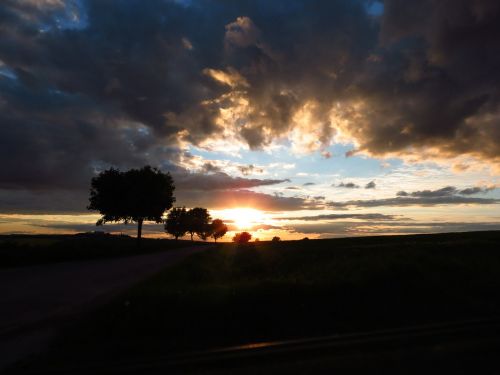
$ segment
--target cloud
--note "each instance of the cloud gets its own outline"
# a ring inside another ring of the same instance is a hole
[[[413,205],[422,206],[447,205],[458,204],[470,204],[487,205],[500,203],[500,199],[490,198],[467,197],[470,195],[487,192],[495,187],[480,188],[482,187],[461,189],[451,186],[447,186],[442,188],[434,190],[423,190],[411,192],[402,191],[396,192],[396,197],[379,199],[363,200],[353,200],[341,202],[328,202],[327,205],[332,208],[340,209],[344,209],[348,207],[370,207],[393,206],[409,206]]]
[[[320,221],[339,220],[350,219],[373,220],[386,220],[390,221],[397,220],[404,220],[400,215],[389,215],[377,213],[359,214],[351,213],[353,214],[327,214],[311,216],[300,216],[292,217],[276,218],[276,220],[286,220],[309,221]]]
[[[252,164],[248,164],[250,165],[241,165],[237,167],[242,174],[246,176],[247,175],[254,173],[262,173],[265,171],[261,168],[257,167]]]
[[[277,230],[306,235],[318,234],[320,238],[390,234],[412,234],[446,232],[458,232],[492,230],[500,230],[500,222],[450,222],[426,221],[428,222],[366,219],[367,221],[360,220],[356,221],[346,221],[338,220],[328,223],[318,223],[314,222],[310,223],[294,223],[284,226],[264,224],[255,226],[252,230]],[[83,217],[79,221],[75,221],[75,216],[67,217],[63,216],[57,217],[49,217],[45,215],[33,216],[23,215],[18,217],[6,216],[0,216],[0,232],[14,223],[22,230],[30,227],[37,227],[43,232],[84,232],[98,230],[106,232],[120,232],[135,235],[136,231],[136,225],[114,224],[110,223],[102,227],[96,227],[91,218]],[[145,233],[155,236],[161,235],[165,233],[162,225],[147,222],[144,228]]]
[[[475,186],[477,187],[466,188],[458,191],[458,194],[465,195],[483,194],[493,190],[496,189],[496,186],[481,187]]]
[[[189,206],[202,205],[206,207],[222,206],[213,200],[219,199],[224,201],[230,196],[234,198],[233,204],[237,201],[246,204],[244,201],[245,197],[250,197],[252,192],[248,191],[238,194],[230,191],[278,184],[290,181],[286,179],[282,180],[272,179],[250,179],[238,177],[233,177],[221,172],[209,173],[193,173],[181,168],[173,168],[171,172],[176,188],[174,194],[177,198],[177,204]],[[90,186],[90,176],[83,189],[47,189],[41,188],[37,190],[0,189],[0,213],[72,213],[78,213],[85,212],[88,204],[88,190]],[[273,203],[274,198],[265,194],[257,195],[252,198],[265,200],[265,206],[274,207],[286,206],[287,201],[292,206],[306,204],[304,200],[293,199],[289,201],[285,198],[279,199]],[[214,169],[208,167],[204,169]]]
[[[315,183],[311,182],[306,182],[308,183],[304,183],[303,186],[312,186],[317,185]]]
[[[487,187],[477,187],[465,188],[460,190],[452,186],[448,186],[443,188],[435,190],[425,190],[408,193],[404,191],[399,191],[397,194],[398,197],[406,197],[410,196],[412,197],[429,198],[450,197],[456,195],[472,195],[480,193],[485,193],[495,189],[495,186]]]
[[[327,148],[334,142],[354,143],[353,154],[437,159],[468,155],[496,165],[500,159],[500,70],[500,3],[486,0],[459,0],[451,2],[385,0],[383,14],[375,18],[367,13],[364,0],[342,0],[331,2],[316,0],[222,3],[212,0],[197,4],[163,0],[110,2],[95,0],[68,2],[54,0],[6,1],[2,2],[0,13],[0,54],[1,66],[0,83],[0,188],[12,192],[62,190],[85,190],[95,171],[111,166],[126,168],[149,164],[167,169],[177,166],[187,145],[200,146],[221,139],[255,149],[267,148],[273,141],[287,139],[296,153],[318,151],[328,156]]]
[[[199,191],[187,190],[179,191],[176,195],[177,200],[176,204],[180,205],[193,206],[210,207],[210,209],[241,208],[252,208],[265,211],[289,211],[308,210],[323,209],[323,203],[312,198],[290,197],[262,193],[242,189],[244,190],[214,190],[204,193]]]
[[[218,172],[210,174],[192,173],[185,171],[178,171],[172,173],[177,190],[184,190],[205,191],[218,190],[245,189],[256,187],[279,184],[285,182],[290,182],[290,179],[251,179],[239,177],[234,177],[222,172]]]
[[[331,185],[334,186],[344,188],[352,189],[357,188],[361,187],[360,186],[356,184],[351,182],[348,182],[346,183],[343,182],[337,185]]]
[[[295,224],[287,226],[289,230],[297,233],[310,234],[318,234],[320,238],[363,236],[397,234],[420,234],[431,233],[454,232],[484,231],[499,230],[500,226],[499,222],[413,222],[384,221],[348,222],[338,221],[330,223],[315,223]]]
[[[221,171],[221,167],[211,162],[205,162],[202,167],[201,170],[202,173],[224,173]]]
[[[402,197],[410,196],[413,197],[428,198],[449,197],[454,195],[457,193],[457,189],[452,186],[448,186],[443,188],[435,190],[425,190],[408,193],[404,191],[397,192],[397,196]]]
[[[225,41],[229,44],[238,47],[243,48],[251,46],[256,44],[260,35],[260,31],[249,17],[241,16],[234,21],[226,25]]]
[[[373,181],[371,181],[365,185],[365,189],[375,189],[376,187],[376,183]]]
[[[229,68],[226,72],[221,70],[211,69],[208,68],[203,70],[203,73],[210,77],[219,83],[227,85],[233,88],[238,86],[247,87],[248,83],[242,75],[232,68]]]

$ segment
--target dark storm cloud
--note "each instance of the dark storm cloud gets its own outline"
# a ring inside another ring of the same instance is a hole
[[[431,145],[438,156],[452,156],[467,153],[493,160],[500,156],[500,69],[500,2],[489,0],[421,1],[385,0],[385,11],[379,18],[366,14],[366,0],[290,0],[228,2],[217,0],[197,2],[127,0],[119,2],[95,0],[56,1],[52,0],[4,1],[0,4],[0,139],[0,188],[9,191],[86,190],[90,178],[96,171],[109,166],[125,168],[149,164],[173,171],[180,159],[179,141],[195,144],[222,136],[220,108],[230,109],[242,102],[248,103],[233,122],[238,136],[255,149],[292,130],[297,113],[306,108],[310,113],[306,131],[317,131],[320,146],[328,145],[339,126],[343,134],[356,140],[361,151],[380,155],[392,152],[401,154]]]
[[[362,126],[361,149],[377,154],[392,152],[404,153],[407,148],[434,146],[443,157],[470,153],[484,158],[495,159],[500,156],[500,144],[496,141],[500,135],[500,107],[498,86],[500,81],[498,66],[500,62],[500,2],[493,0],[432,0],[413,2],[401,0],[386,0],[384,4],[380,40],[382,44],[371,66],[367,66],[359,90],[374,111],[370,122]]]
[[[34,176],[28,181],[18,174],[6,173],[0,179],[2,186],[19,185],[28,189],[36,185],[60,184],[53,176],[58,170],[75,171],[75,176],[68,175],[63,182],[68,185],[80,185],[92,172],[94,164],[109,164],[121,167],[140,164],[149,159],[152,148],[158,155],[161,144],[176,147],[179,137],[196,144],[210,136],[217,136],[221,130],[215,121],[221,107],[229,105],[223,101],[214,102],[220,95],[230,93],[232,87],[219,84],[203,73],[207,68],[223,72],[232,69],[251,83],[247,93],[253,109],[252,121],[241,128],[241,135],[256,147],[267,141],[257,132],[268,126],[274,135],[288,128],[292,110],[304,97],[293,92],[297,88],[311,93],[317,90],[304,74],[296,79],[292,92],[284,83],[300,69],[319,67],[323,64],[321,56],[344,61],[345,54],[322,48],[325,43],[357,41],[367,45],[362,39],[369,27],[363,20],[363,7],[357,2],[339,1],[332,5],[308,2],[241,2],[235,3],[212,1],[187,6],[179,2],[154,0],[146,2],[133,0],[118,3],[94,0],[65,2],[32,0],[23,3],[8,0],[0,5],[0,62],[18,77],[13,79],[1,76],[1,146],[10,145],[14,150],[5,159],[8,168],[29,163],[29,159],[38,161],[24,174]],[[115,127],[128,121],[131,128],[144,126],[140,133],[125,135]],[[318,53],[316,60],[301,52],[299,46],[309,46],[311,53]],[[338,30],[353,26],[353,35],[338,36]],[[304,29],[292,21],[299,13],[305,18]],[[309,38],[320,32],[323,38],[312,43]],[[313,79],[319,83],[326,72]]]
[[[44,213],[51,214],[64,214],[85,212],[88,204],[88,190],[73,190],[63,189],[65,190],[56,189],[39,191],[25,190],[0,189],[0,214],[7,214],[11,213],[20,214],[40,214]]]

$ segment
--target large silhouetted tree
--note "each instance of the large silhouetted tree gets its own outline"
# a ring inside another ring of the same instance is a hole
[[[187,213],[187,232],[190,233],[191,239],[193,241],[193,235],[196,234],[203,239],[207,239],[206,234],[209,228],[208,229],[209,222],[211,218],[209,214],[207,209],[198,207],[194,207],[196,208],[190,209]]]
[[[162,217],[165,211],[171,208],[175,199],[173,195],[174,187],[173,180],[169,173],[164,173],[157,169],[146,166],[140,169],[134,169],[124,172],[112,168],[102,172],[92,179],[88,209],[98,211],[102,216],[96,224],[100,225],[108,222],[137,222],[138,227],[137,236],[139,244],[142,233],[142,226],[144,221],[162,222]]]
[[[211,234],[210,232],[211,237],[213,237],[215,242],[217,242],[217,239],[222,237],[227,233],[228,229],[227,225],[221,220],[220,219],[216,219],[214,220],[213,220],[210,226],[211,226]]]
[[[180,237],[184,236],[188,229],[188,215],[185,207],[176,207],[171,210],[168,215],[165,221],[165,228],[166,232],[174,236],[176,240]]]

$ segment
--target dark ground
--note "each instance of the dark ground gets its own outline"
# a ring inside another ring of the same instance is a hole
[[[157,239],[143,238],[139,249],[136,239],[125,235],[124,236],[104,234],[83,233],[74,235],[0,235],[0,268],[7,268],[21,266],[83,260],[112,258],[158,252],[167,250],[200,245],[204,245],[207,243],[196,241],[178,241],[167,239]]]
[[[48,355],[39,358],[27,368],[56,368],[60,366],[76,366],[80,363],[173,355],[177,353],[216,347],[276,340],[368,331],[496,316],[500,315],[500,232],[484,232],[410,236],[376,237],[300,241],[264,242],[242,246],[223,244],[216,249],[197,254],[132,288],[109,304],[86,316],[76,324],[67,327],[64,334],[55,342]],[[306,362],[294,357],[292,362],[305,363],[304,372],[329,361],[324,358]],[[484,361],[483,354],[494,355],[498,354],[496,346],[480,349],[471,360]],[[393,358],[394,351],[387,353],[389,360],[402,361],[406,358],[418,359],[406,352],[403,344],[398,350],[403,352]],[[479,347],[468,348],[468,340],[459,351],[447,352],[464,358]],[[349,363],[359,363],[361,353],[357,352]],[[376,356],[374,364],[383,357]]]
[[[166,251],[156,251],[143,254],[130,255],[114,253],[112,257],[102,257],[95,259],[64,262],[58,261],[50,264],[28,265],[16,267],[0,268],[0,371],[6,365],[33,352],[37,352],[44,348],[57,333],[61,326],[70,322],[83,313],[109,301],[113,296],[134,284],[189,255],[209,247],[199,246],[183,247],[176,250],[171,242]],[[47,238],[25,238],[24,241],[36,244],[42,253],[46,253],[45,245],[50,249],[51,243],[47,244]],[[98,239],[96,248],[89,251],[90,255],[97,249],[103,250],[102,241]],[[144,247],[135,251],[152,250],[147,242]],[[27,254],[22,254],[16,259],[21,260],[26,259]],[[67,237],[61,243],[66,243],[74,239]],[[111,245],[115,245],[112,238],[107,238]],[[131,237],[128,241],[136,243]],[[92,243],[87,238],[86,244]],[[69,246],[65,251],[72,251]],[[60,236],[54,239],[61,241]],[[28,254],[33,249],[29,247]],[[41,257],[36,260],[46,259]],[[123,238],[119,242],[125,242]],[[81,256],[79,252],[77,259]]]

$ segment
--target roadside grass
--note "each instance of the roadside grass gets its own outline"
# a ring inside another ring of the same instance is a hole
[[[203,242],[179,241],[164,239],[155,239],[143,238],[140,248],[137,247],[136,239],[128,236],[108,235],[6,235],[0,237],[0,268],[15,267],[58,262],[110,258],[156,252],[204,244]]]
[[[217,248],[196,254],[131,289],[107,305],[88,315],[74,325],[67,327],[43,361],[47,364],[74,363],[80,360],[119,359],[171,353],[262,341],[381,329],[402,326],[490,316],[500,313],[498,293],[500,286],[500,232],[471,233],[410,236],[355,238],[343,239],[252,243],[247,245],[221,244]]]

